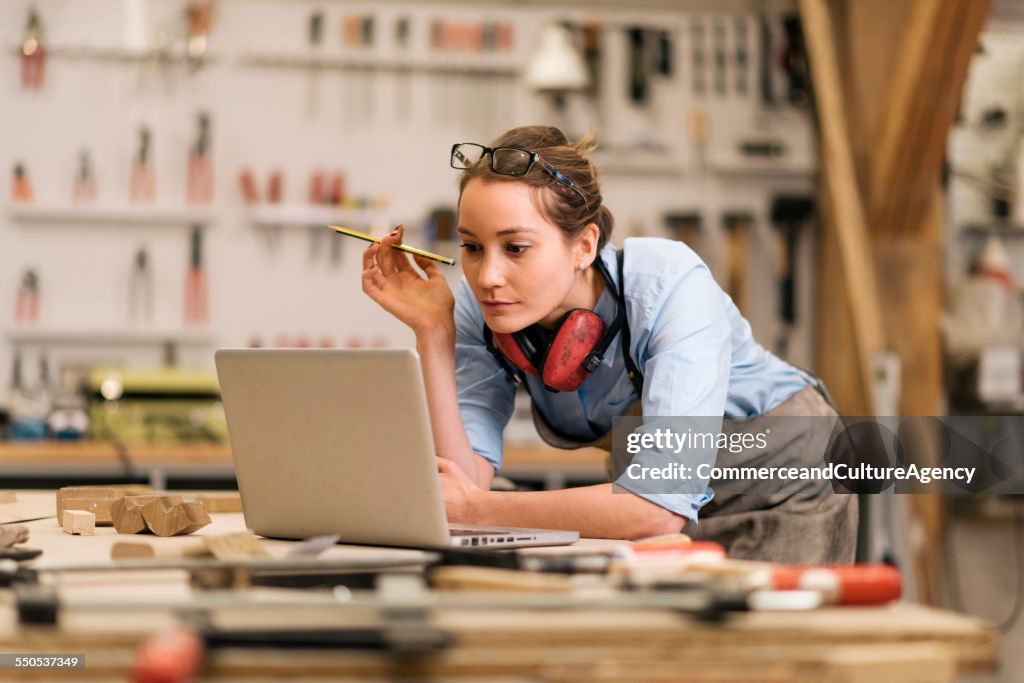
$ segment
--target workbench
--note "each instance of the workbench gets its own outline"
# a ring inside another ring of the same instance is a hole
[[[230,446],[201,444],[120,446],[105,442],[78,441],[45,441],[41,442],[0,442],[0,481],[15,482],[26,479],[52,481],[52,486],[65,485],[70,481],[83,479],[102,480],[104,484],[114,480],[146,481],[156,489],[166,489],[173,480],[203,481],[223,486],[234,485],[234,470]],[[506,446],[502,474],[514,480],[532,480],[540,482],[545,489],[564,488],[567,483],[596,483],[606,481],[605,452],[593,448],[565,451],[542,445],[511,445]]]
[[[496,681],[741,681],[949,681],[966,672],[992,671],[997,665],[999,641],[994,628],[977,619],[903,603],[867,608],[836,607],[800,612],[745,612],[712,624],[670,609],[600,607],[599,600],[570,608],[531,606],[510,595],[486,609],[440,603],[427,611],[430,624],[451,634],[452,645],[432,654],[398,655],[384,651],[217,650],[206,655],[206,676],[260,680],[357,677],[362,681],[405,679]],[[58,585],[67,602],[57,627],[20,627],[9,599],[0,602],[0,652],[85,654],[86,668],[60,672],[60,677],[123,677],[130,669],[138,646],[154,632],[173,624],[170,605],[187,605],[199,592],[190,587],[183,571],[144,572],[122,570],[62,575]],[[109,527],[97,527],[95,536],[64,535],[53,517],[30,522],[31,537],[27,545],[45,550],[34,563],[42,569],[72,562],[110,566],[110,546],[119,539],[143,538],[166,549],[197,543],[202,536],[245,529],[241,513],[213,513],[213,523],[191,536],[169,538],[122,536]],[[243,623],[264,618],[279,626],[287,623],[345,625],[359,619],[357,605],[275,608],[281,589],[253,588],[244,593],[268,600],[262,611],[233,615]],[[420,551],[334,545],[325,557],[415,561]],[[117,599],[121,607],[79,611],[72,606],[83,599],[97,603]],[[277,557],[295,546],[287,541],[260,541]],[[19,493],[20,500],[53,500],[53,493]],[[600,547],[621,542],[585,540],[580,544]],[[36,680],[54,680],[55,673],[35,672]],[[537,549],[531,552],[560,552],[556,549]]]

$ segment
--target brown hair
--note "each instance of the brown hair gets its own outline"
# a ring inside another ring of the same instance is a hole
[[[568,240],[576,239],[588,224],[595,223],[600,231],[598,250],[607,243],[614,225],[614,218],[611,212],[603,203],[595,165],[586,156],[598,146],[591,135],[572,144],[558,128],[547,126],[525,126],[508,130],[490,143],[490,147],[514,147],[537,153],[541,158],[573,182],[586,197],[586,201],[576,192],[554,178],[537,163],[526,176],[510,176],[493,173],[489,163],[480,163],[462,173],[459,186],[459,199],[470,180],[480,178],[483,182],[514,181],[526,183],[533,189],[532,195],[534,202],[541,214],[560,228]]]

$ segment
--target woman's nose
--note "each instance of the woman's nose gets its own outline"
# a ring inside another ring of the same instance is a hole
[[[503,267],[499,259],[491,257],[485,257],[481,265],[478,275],[478,282],[480,286],[487,288],[493,288],[503,285],[505,280],[503,271]]]

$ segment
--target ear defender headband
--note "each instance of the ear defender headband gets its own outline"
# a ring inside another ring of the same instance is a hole
[[[625,312],[620,296],[602,260],[598,256],[595,266],[615,295],[617,309],[615,318],[609,327],[595,312],[585,309],[572,309],[564,316],[555,329],[550,331],[537,324],[515,333],[494,333],[485,325],[484,334],[488,349],[502,365],[514,381],[521,381],[521,373],[539,377],[549,391],[557,392],[578,390],[589,374],[599,368],[609,344],[623,327]]]

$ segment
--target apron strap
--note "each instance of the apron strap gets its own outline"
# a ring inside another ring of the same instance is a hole
[[[640,400],[643,396],[643,376],[630,355],[631,340],[628,316],[624,293],[625,286],[624,275],[624,248],[617,251],[617,260],[619,283],[615,293],[617,300],[617,304],[623,312],[626,319],[621,331],[621,345],[627,373]]]

